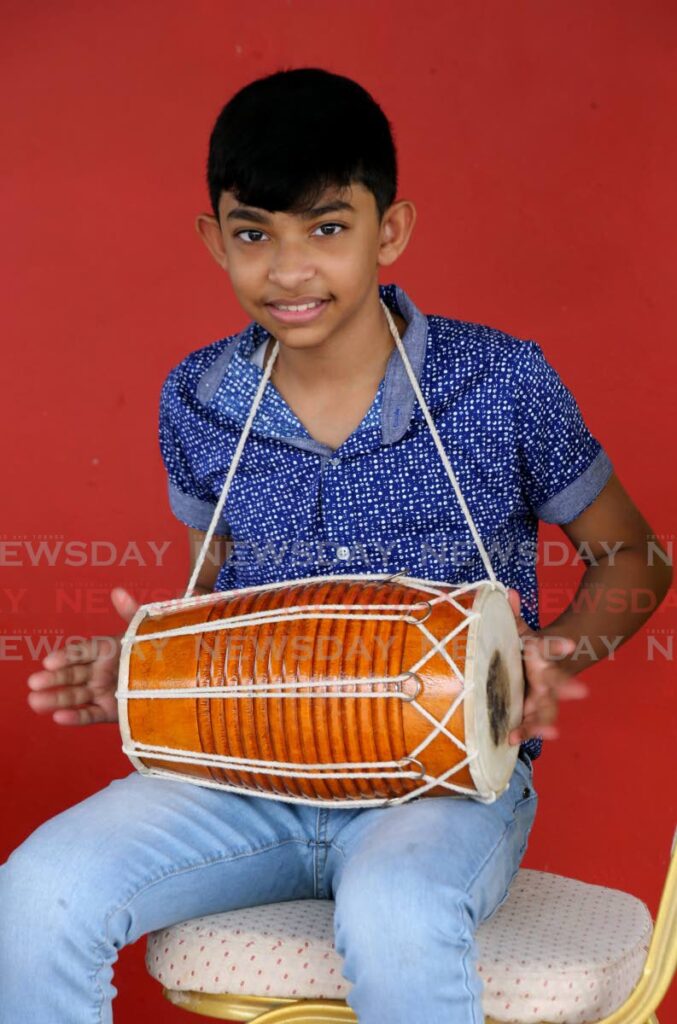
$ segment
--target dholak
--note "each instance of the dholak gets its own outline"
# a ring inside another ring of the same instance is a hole
[[[124,752],[140,772],[286,801],[342,806],[392,804],[423,796],[460,796],[491,803],[507,786],[517,758],[518,746],[508,744],[508,732],[521,722],[524,691],[520,638],[502,583],[483,581],[459,586],[401,575],[364,574],[314,577],[141,606],[124,636],[117,694]]]

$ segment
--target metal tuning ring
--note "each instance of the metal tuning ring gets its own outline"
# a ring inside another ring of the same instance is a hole
[[[418,760],[410,756],[406,756],[400,760],[400,767],[405,762],[417,765],[420,771],[420,773],[414,781],[424,781],[426,774],[424,765]]]
[[[406,694],[402,689],[403,696],[403,700],[408,703],[410,703],[418,698],[423,690],[423,682],[420,676],[415,672],[408,672],[405,674],[416,680],[416,691],[412,694]]]
[[[399,577],[404,576],[409,574],[409,567],[405,567],[386,577],[384,582],[391,582]]]
[[[425,599],[419,602],[418,601],[419,608],[422,604],[427,606],[427,610],[423,618],[417,618],[406,615],[405,620],[414,624],[420,624],[426,621],[432,613],[432,603]]]

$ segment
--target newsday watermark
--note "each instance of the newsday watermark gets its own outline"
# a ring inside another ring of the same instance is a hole
[[[205,657],[210,661],[228,663],[235,672],[240,664],[254,659],[259,666],[286,665],[312,661],[314,670],[323,663],[362,664],[366,672],[375,655],[385,659],[391,647],[402,642],[397,636],[367,638],[360,632],[351,632],[342,637],[327,635],[308,636],[292,630],[292,623],[285,623],[276,630],[259,627],[244,628],[216,629],[182,638],[182,645],[193,642],[196,658]],[[0,635],[0,662],[38,662],[54,651],[70,648],[76,652],[94,640],[98,655],[111,655],[116,651],[118,641],[110,635],[64,633],[54,629],[37,629],[33,632],[20,631]],[[572,654],[560,655],[554,647],[550,651],[547,637],[543,638],[544,652],[553,662],[565,658],[575,662],[582,658],[591,662],[602,660],[614,661],[617,650],[623,642],[623,636],[581,635]],[[653,629],[643,633],[645,661],[674,661],[674,629]],[[147,640],[133,640],[135,658],[152,662],[173,646],[175,637],[154,637]],[[414,662],[433,649],[429,639],[421,634],[408,639],[407,652]],[[465,638],[454,637],[448,640],[444,648],[447,656],[462,665],[466,651]],[[601,651],[596,650],[598,640]]]
[[[140,605],[170,600],[182,595],[160,583],[177,541],[148,539],[124,540],[67,538],[64,534],[15,535],[0,535],[0,567],[7,571],[0,579],[0,610],[8,627],[8,619],[22,620],[33,617],[36,591],[26,574],[30,569],[54,570],[53,584],[40,584],[41,614],[115,616],[110,597],[112,586],[124,586]],[[206,562],[220,568],[226,561],[232,569],[266,565],[280,572],[275,582],[295,582],[304,575],[313,576],[337,570],[342,575],[399,571],[397,552],[401,541],[376,539],[340,545],[316,539],[269,539],[261,542],[228,540],[225,560],[208,551]],[[657,603],[652,591],[640,588],[587,587],[578,594],[578,584],[561,586],[549,582],[539,587],[537,604],[523,596],[523,614],[538,609],[541,623],[546,624],[570,605],[580,611],[651,612]],[[537,543],[492,542],[487,549],[499,579],[505,562],[558,569],[573,566],[582,570],[603,560],[614,566],[623,542],[610,540],[600,543],[596,556],[587,544],[576,546],[561,540],[548,540]],[[22,625],[19,629],[5,628],[0,636],[0,661],[39,662],[50,652],[88,640],[93,634],[70,634],[61,629]],[[465,541],[421,539],[419,570],[405,574],[426,578],[425,567],[430,567],[430,580],[444,580],[444,566],[453,565],[455,581],[478,578],[478,551],[471,538]],[[674,630],[651,625],[639,634],[647,662],[674,660]],[[647,565],[672,564],[674,534],[648,536],[643,554]],[[623,638],[612,635],[597,638],[611,661]],[[590,638],[582,636],[575,656],[595,657]],[[184,540],[176,554],[188,570],[187,547]],[[659,614],[674,605],[675,592],[671,591],[659,609]],[[129,569],[145,570],[142,579],[130,580]],[[96,570],[96,579],[83,577],[81,570]],[[472,565],[473,576],[464,577],[460,570]],[[112,580],[109,586],[102,582],[101,570]],[[412,552],[412,538],[405,538],[409,556]],[[12,570],[18,571],[18,582],[10,584],[7,579],[16,577]],[[101,643],[111,642],[109,635],[101,635]],[[286,578],[284,569],[295,570]]]
[[[165,564],[165,557],[172,545],[170,540],[158,541],[151,540],[137,541],[132,540],[121,543],[103,539],[66,539],[63,535],[13,536],[2,535],[0,539],[0,568],[84,568],[124,568],[130,566],[149,568],[159,568]]]
[[[386,571],[398,558],[410,556],[417,564],[461,567],[476,564],[479,553],[472,537],[459,540],[442,536],[434,539],[404,537],[387,539],[377,537],[365,541],[319,538],[266,538],[262,540],[234,539],[226,541],[227,561],[234,566],[268,565],[311,566],[323,567],[339,564],[364,567],[360,571]],[[126,568],[130,567],[158,569],[166,565],[174,543],[170,540],[128,540],[122,543],[108,539],[76,539],[58,535],[16,536],[0,535],[0,569]],[[611,566],[624,545],[620,540],[601,540],[597,554],[587,542],[576,546],[561,540],[522,540],[498,538],[485,543],[485,548],[495,568],[508,565],[555,567],[597,565],[603,557]],[[646,564],[652,566],[658,562],[673,565],[674,538],[670,536],[661,541],[653,535],[647,539],[644,548]],[[217,557],[208,550],[206,561],[216,565]]]
[[[658,603],[652,590],[641,588],[588,587],[579,592],[575,586],[559,586],[545,585],[538,589],[538,607],[543,618],[558,614],[562,607],[571,605],[575,611],[619,613],[627,612],[652,612]],[[108,615],[111,611],[111,587],[98,582],[61,580],[41,591],[50,603],[41,602],[43,609],[58,614]],[[31,614],[35,590],[26,586],[0,586],[0,612],[4,617]],[[148,586],[147,582],[126,580],[123,586],[139,604],[157,603],[183,596],[166,587]],[[291,584],[298,583],[297,579],[287,581]]]

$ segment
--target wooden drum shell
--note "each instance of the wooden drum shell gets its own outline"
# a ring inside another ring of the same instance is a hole
[[[467,757],[445,734],[429,740],[435,724],[411,703],[410,698],[438,722],[468,683],[465,672],[475,624],[467,619],[484,594],[475,588],[457,595],[458,587],[445,583],[396,579],[343,576],[316,578],[222,592],[182,602],[168,602],[140,607],[124,638],[118,694],[123,747],[141,772],[176,776],[196,783],[308,802],[382,802],[403,797],[422,787],[419,778],[402,776],[403,768],[417,773],[417,764],[369,769],[376,762],[402,762],[423,743],[419,758],[427,777],[437,778]],[[301,684],[296,696],[240,694],[236,697],[132,697],[133,692],[264,684],[274,687],[295,681]],[[294,763],[303,774],[295,776],[217,763],[220,756],[269,763]],[[466,741],[467,701],[462,699],[444,727],[463,745]],[[186,763],[165,755],[144,756],[144,746],[213,756],[210,764]],[[378,682],[409,673],[432,649],[432,645],[457,629],[457,634],[443,646],[461,673],[459,679],[441,652],[435,650],[412,675],[399,682]],[[327,765],[362,765],[367,778],[323,778],[318,773]],[[221,620],[230,626],[143,641],[142,637]],[[479,788],[469,765],[448,777],[471,794]],[[242,617],[263,611],[288,618],[276,621],[242,622]],[[395,693],[398,689],[408,697],[354,697],[359,692]],[[450,796],[450,789],[437,785],[424,791],[427,796]],[[322,618],[326,605],[337,605],[347,610]],[[295,606],[312,606],[319,614],[289,612]],[[521,707],[511,709],[511,723],[516,720]],[[303,696],[329,692],[344,696]],[[361,612],[349,610],[350,605],[364,606]],[[371,611],[376,604],[389,607]]]

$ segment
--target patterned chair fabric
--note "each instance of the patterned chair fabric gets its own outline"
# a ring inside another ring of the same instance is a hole
[[[637,983],[645,963],[653,926],[648,908],[639,899],[627,893],[536,870],[519,869],[504,903],[477,929],[478,967],[484,984],[483,1005],[485,1013],[496,1021],[529,1024],[546,1020],[558,1024],[580,1024],[601,1019],[623,1004]],[[167,989],[252,996],[309,999],[345,999],[352,985],[342,977],[342,961],[334,947],[333,924],[334,902],[329,900],[301,900],[262,905],[194,919],[148,935],[146,961],[149,973]]]

